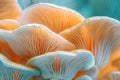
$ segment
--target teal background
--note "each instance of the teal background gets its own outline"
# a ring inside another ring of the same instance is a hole
[[[23,9],[24,9],[29,6],[36,3],[47,3],[45,2],[49,3],[56,4],[58,5],[67,7],[72,9],[78,12],[84,16],[84,17],[89,18],[87,17],[98,16],[107,16],[120,20],[120,0],[18,0],[18,2],[22,8]]]

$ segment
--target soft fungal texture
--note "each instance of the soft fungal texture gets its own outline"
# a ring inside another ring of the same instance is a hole
[[[96,64],[100,69],[104,67],[108,62],[110,55],[114,49],[119,45],[116,44],[119,44],[120,38],[120,22],[114,19],[106,17],[94,17],[87,19],[82,23],[78,25],[64,31],[59,34],[62,36],[74,44],[75,44],[78,49],[80,48],[81,49],[86,49],[91,51],[95,57]]]
[[[5,20],[0,20],[0,29],[10,30],[14,30],[14,29],[18,28],[19,24],[20,23],[15,20],[11,19],[3,19]]]
[[[96,78],[98,75],[98,71],[99,73],[98,67],[96,65],[91,68],[87,70],[83,71],[81,71],[81,70],[77,72],[73,79],[74,80],[75,80],[82,75],[85,75],[83,74],[87,75],[93,79],[97,79]],[[77,49],[79,50],[74,50],[71,52],[76,53],[80,53],[78,52],[82,51],[82,49]]]
[[[30,80],[31,77],[37,75],[41,74],[38,72],[40,71],[34,70],[36,69],[26,67],[22,65],[14,63],[15,62],[12,62],[9,60],[4,56],[0,54],[0,79],[3,80]]]
[[[5,44],[8,44],[12,50],[11,52],[15,52],[13,53],[15,54],[19,57],[24,61],[32,57],[44,54],[47,52],[57,51],[58,50],[62,50],[69,51],[75,49],[75,46],[71,43],[57,34],[48,29],[47,27],[42,25],[36,24],[27,24],[29,25],[25,25],[20,27],[13,31],[6,31],[1,29],[0,32],[0,39],[2,39],[2,41],[5,41]],[[12,58],[16,60],[17,60],[17,58],[13,56]],[[3,49],[7,51],[7,48],[6,47]],[[12,53],[7,52],[9,55]],[[14,54],[10,55],[12,56]]]
[[[112,64],[120,69],[120,57],[116,59],[112,62]]]
[[[75,80],[93,80],[90,76],[86,75],[85,75],[83,76],[82,76]]]
[[[116,72],[111,72],[109,76],[110,78],[110,80],[120,80],[120,71],[114,71]]]
[[[82,49],[86,49],[92,51],[92,52],[95,57],[96,66],[99,68],[99,72],[100,71],[98,76],[98,80],[106,80],[107,78],[108,73],[115,70],[119,70],[117,68],[112,65],[111,64],[113,60],[111,62],[110,58],[111,59],[115,56],[119,57],[120,55],[120,54],[115,52],[114,54],[113,51],[115,51],[119,45],[120,37],[120,32],[119,34],[120,28],[120,22],[111,18],[105,17],[93,17],[91,18],[90,18],[86,20],[82,23],[74,27],[64,31],[59,34],[61,35],[65,38],[71,42],[77,46],[75,47]],[[115,58],[114,59],[115,61]]]
[[[5,19],[16,19],[20,16],[21,12],[21,11],[17,3],[17,0],[0,0],[0,20]]]
[[[92,79],[97,79],[95,78],[99,75],[98,74],[99,71],[97,66],[94,66],[90,69],[85,71],[86,75],[90,76]]]
[[[113,51],[110,57],[110,59],[106,66],[100,70],[99,71],[99,77],[98,75],[97,80],[110,80],[109,77],[109,75],[111,72],[118,71],[120,70],[120,48],[116,49],[118,50]]]
[[[36,76],[34,76],[29,80],[46,80],[40,75]]]
[[[111,65],[115,67],[119,70],[120,70],[120,46],[118,49],[114,51],[111,55],[111,58],[109,62],[111,63]]]
[[[84,17],[83,17],[79,14],[76,12],[66,8],[57,6],[50,4],[46,3],[42,3],[40,4],[36,4],[32,6],[29,7],[23,11],[22,15],[19,19],[19,20],[21,24],[21,25],[31,23],[37,23],[42,24],[48,27],[53,31],[57,33],[58,33],[77,24],[83,21],[84,19]]]
[[[23,60],[25,59],[22,59],[16,54],[14,52],[11,48],[7,42],[8,41],[6,41],[1,37],[1,33],[5,34],[4,33],[4,30],[2,33],[0,29],[0,54],[2,54],[6,56],[8,56],[6,57],[13,61],[18,62],[21,60],[25,61]]]
[[[34,66],[38,68],[41,73],[41,74],[44,79],[57,80],[61,79],[64,80],[72,80],[76,73],[81,70],[84,71],[89,69],[93,67],[94,65],[94,58],[92,54],[91,53],[91,52],[83,50],[80,51],[76,53],[62,51],[50,52],[44,55],[35,57],[30,59],[27,63],[28,64],[32,66]]]

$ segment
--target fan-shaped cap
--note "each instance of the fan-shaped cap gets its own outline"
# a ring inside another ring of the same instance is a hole
[[[17,63],[12,62],[6,58],[6,57],[1,54],[0,55],[0,79],[3,80],[30,80],[31,77],[37,75],[39,75],[41,73],[35,69],[28,67],[25,66],[20,64],[15,64]]]
[[[78,71],[83,70],[87,70],[93,67],[94,65],[94,58],[92,54],[90,53],[92,52],[86,51],[80,51],[76,53],[77,54],[70,52],[59,51],[55,52],[51,52],[44,55],[35,57],[30,59],[28,62],[28,64],[36,67],[39,68],[40,71],[42,76],[44,77],[42,78],[53,80],[61,79],[68,80],[72,80],[72,79]]]
[[[69,51],[75,49],[75,46],[73,44],[62,37],[55,33],[50,30],[45,26],[37,24],[27,24],[29,25],[25,25],[20,27],[13,31],[0,30],[0,39],[1,39],[0,43],[4,44],[3,45],[1,49],[1,52],[7,54],[9,54],[10,57],[16,60],[18,56],[18,59],[23,60],[23,61],[32,57],[44,54],[47,52],[57,51],[58,50],[62,50]],[[13,56],[14,55],[15,55],[17,56]],[[23,59],[24,58],[26,59]]]
[[[40,4],[36,4],[29,7],[23,11],[22,15],[19,19],[19,20],[22,25],[24,24],[33,23],[37,23],[42,24],[48,27],[53,31],[57,33],[58,33],[75,25],[83,21],[84,19],[84,17],[83,17],[78,13],[72,10],[67,8],[61,7],[54,5],[46,3],[38,3]]]
[[[110,54],[111,54],[113,50],[115,50],[118,45],[120,41],[120,22],[114,19],[106,17],[94,17],[87,19],[83,22],[80,24],[78,24],[78,25],[64,31],[59,34],[74,44],[77,48],[78,49],[85,49],[89,50],[93,53],[95,57],[96,65],[100,68],[102,68],[107,65],[107,64],[109,60]]]

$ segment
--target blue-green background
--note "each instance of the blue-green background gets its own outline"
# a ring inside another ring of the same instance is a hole
[[[68,7],[69,8],[73,9],[80,13],[81,14],[85,17],[88,18],[88,17],[97,16],[107,16],[120,20],[120,0],[18,0],[18,2],[22,8],[23,9],[24,9],[29,6],[36,3],[41,3],[46,2],[55,4]]]

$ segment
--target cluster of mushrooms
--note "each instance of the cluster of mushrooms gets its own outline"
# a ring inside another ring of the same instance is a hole
[[[47,3],[41,3],[35,4],[23,10],[22,11],[19,5],[18,5],[16,0],[0,0],[0,80],[120,80],[120,22],[115,19],[103,16],[99,16],[88,18],[83,17],[81,14],[73,10],[63,7]]]

